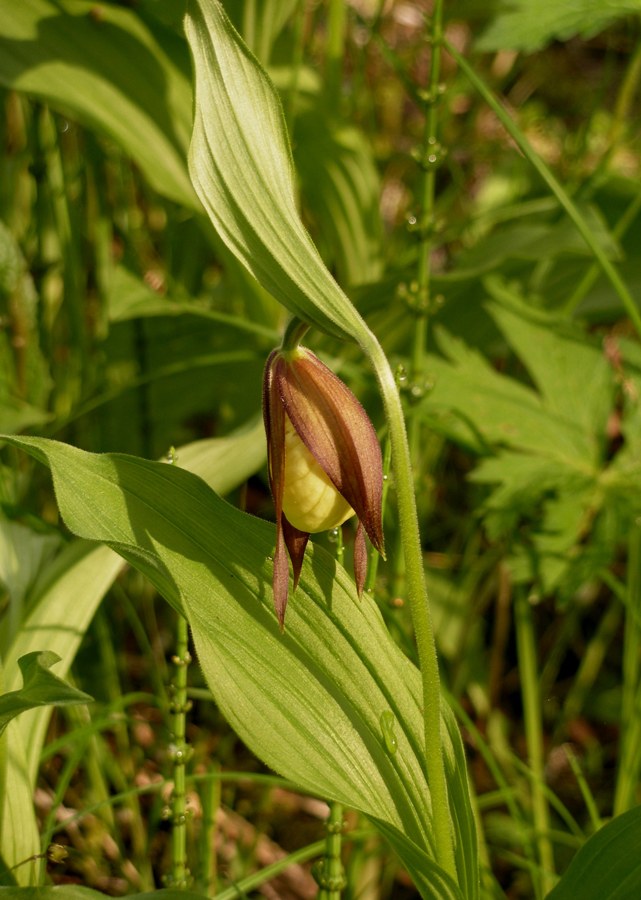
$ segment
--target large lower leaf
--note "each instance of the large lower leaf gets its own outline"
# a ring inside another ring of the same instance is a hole
[[[375,603],[365,598],[359,603],[351,580],[329,555],[316,547],[303,568],[301,583],[290,605],[286,633],[281,634],[272,607],[270,583],[274,528],[229,506],[193,475],[178,468],[120,455],[92,455],[56,442],[32,438],[6,438],[51,466],[57,499],[66,524],[79,535],[108,543],[149,577],[172,602],[183,605],[191,625],[199,660],[214,696],[233,727],[266,763],[307,790],[339,801],[376,819],[427,898],[463,897],[458,887],[432,861],[430,793],[423,774],[421,691],[419,674],[389,637]],[[477,896],[476,856],[463,753],[456,728],[446,715],[444,734],[447,773],[457,829],[459,880],[467,899]],[[393,714],[398,747],[394,753],[387,746],[382,724]]]

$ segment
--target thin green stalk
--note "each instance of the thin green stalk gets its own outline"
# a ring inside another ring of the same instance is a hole
[[[564,748],[568,762],[576,779],[588,813],[593,832],[597,832],[603,823],[600,816],[594,796],[581,769],[580,764],[571,748],[570,744],[565,744]]]
[[[601,619],[593,636],[590,640],[582,657],[578,670],[564,702],[561,716],[555,732],[559,734],[566,725],[580,714],[585,700],[596,681],[601,671],[609,649],[619,630],[621,619],[621,606],[616,599],[609,606]]]
[[[621,744],[614,802],[614,815],[620,814],[633,806],[641,767],[641,661],[639,657],[641,642],[641,524],[635,522],[631,529],[628,546],[628,579],[626,603],[622,669]]]
[[[536,640],[531,606],[523,589],[516,591],[514,596],[515,610],[515,625],[519,668],[529,766],[532,773],[532,801],[534,826],[540,866],[539,880],[535,880],[536,897],[543,897],[552,889],[554,882],[554,861],[553,850],[549,837],[550,826],[548,804],[545,789],[545,768],[543,742],[543,734],[536,648]]]
[[[610,261],[576,205],[557,179],[531,146],[524,134],[505,109],[492,91],[476,73],[468,62],[447,39],[443,38],[442,43],[471,83],[499,119],[524,155],[554,195],[583,238],[612,287],[622,303],[637,332],[641,337],[641,315],[631,294],[616,268]]]
[[[188,648],[188,622],[181,616],[177,617],[176,652],[172,659],[175,668],[171,691],[172,736],[171,753],[173,764],[173,779],[174,785],[171,800],[172,837],[171,844],[171,873],[164,879],[169,887],[176,889],[185,889],[190,885],[191,878],[187,863],[187,823],[185,767],[190,752],[186,740],[186,713],[191,705],[187,698],[187,671],[191,658]]]
[[[564,304],[559,308],[567,314],[573,313],[601,274],[601,268],[597,262],[592,264]],[[613,237],[618,241],[622,238],[636,218],[641,208],[641,190],[632,200],[612,232]]]

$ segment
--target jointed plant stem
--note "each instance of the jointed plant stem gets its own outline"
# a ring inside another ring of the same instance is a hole
[[[419,390],[423,375],[428,338],[429,319],[433,309],[431,278],[431,256],[434,245],[435,227],[435,199],[436,173],[441,160],[441,152],[438,141],[438,122],[440,87],[443,0],[436,0],[430,23],[431,58],[428,86],[420,95],[426,109],[423,142],[419,155],[419,163],[423,172],[417,228],[420,241],[417,264],[417,274],[413,302],[415,321],[410,371],[410,382],[415,384]],[[414,465],[418,467],[418,459],[420,448],[420,420],[415,416],[410,419],[408,427],[411,456]]]
[[[333,801],[330,805],[330,812],[326,825],[327,835],[325,843],[325,853],[316,871],[316,877],[320,887],[317,900],[341,900],[342,891],[346,882],[342,861],[343,806]]]
[[[173,779],[174,785],[171,802],[172,836],[171,852],[172,860],[172,874],[167,878],[168,886],[179,889],[188,887],[191,879],[187,863],[186,843],[187,839],[186,826],[187,821],[185,768],[189,752],[186,740],[186,713],[189,707],[187,696],[187,669],[191,659],[188,648],[188,623],[182,616],[178,616],[176,634],[176,652],[172,660],[175,667],[171,690]]]
[[[434,240],[434,216],[436,173],[440,159],[440,153],[438,145],[438,105],[441,57],[442,19],[443,0],[436,0],[431,20],[431,55],[429,81],[424,98],[427,110],[425,119],[424,138],[420,161],[423,171],[420,217],[419,225],[421,237],[417,269],[418,301],[412,360],[412,378],[418,377],[422,371],[427,340],[428,320],[431,304],[431,256]]]

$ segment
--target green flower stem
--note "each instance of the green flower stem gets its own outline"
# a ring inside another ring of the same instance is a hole
[[[361,345],[373,366],[378,378],[388,423],[399,520],[405,564],[407,590],[418,651],[422,685],[426,775],[430,791],[437,863],[456,880],[452,827],[441,742],[441,703],[440,678],[431,615],[424,574],[423,555],[419,531],[410,452],[401,400],[394,376],[384,351],[373,334],[368,331],[363,334]]]
[[[179,615],[177,622],[176,652],[172,659],[175,668],[173,681],[171,686],[172,740],[173,778],[174,786],[171,802],[172,833],[171,850],[172,867],[171,874],[166,880],[168,887],[179,889],[189,887],[190,875],[187,865],[187,829],[186,790],[185,769],[189,751],[186,739],[186,713],[190,705],[187,696],[187,670],[191,659],[188,649],[188,627],[186,619]]]
[[[283,351],[290,352],[296,349],[309,329],[310,325],[295,317],[289,321],[284,334],[281,345]]]
[[[492,91],[476,73],[468,62],[447,39],[443,38],[442,43],[476,90],[496,115],[524,155],[554,195],[583,238],[624,307],[637,332],[641,337],[641,315],[631,294],[616,268],[611,262],[579,210],[571,198],[550,170],[533,149],[524,134],[505,109]]]
[[[532,799],[534,826],[540,866],[540,879],[535,885],[537,898],[544,896],[552,889],[554,880],[554,863],[553,850],[549,838],[550,828],[548,802],[545,791],[545,771],[540,693],[536,653],[536,643],[531,606],[523,589],[517,589],[514,596],[514,608],[517,648],[525,722],[526,741],[528,750],[528,760],[532,773]]]

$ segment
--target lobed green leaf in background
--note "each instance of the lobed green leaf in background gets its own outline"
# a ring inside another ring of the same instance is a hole
[[[481,35],[476,44],[479,50],[486,51],[512,49],[533,52],[540,49],[553,40],[566,41],[576,36],[586,39],[594,36],[620,18],[641,13],[641,0],[609,0],[605,3],[601,0],[500,0],[496,17]]]
[[[639,415],[634,401],[622,399],[620,427],[627,440],[612,448],[607,426],[621,398],[617,399],[623,385],[623,397],[632,398],[641,385],[638,363],[626,344],[616,345],[612,352],[621,352],[621,370],[616,368],[603,345],[579,326],[527,306],[496,283],[486,283],[497,297],[482,304],[527,372],[525,378],[497,371],[482,355],[445,330],[435,327],[436,338],[443,356],[431,355],[427,366],[432,389],[417,411],[431,426],[473,450],[481,458],[470,479],[491,488],[483,503],[484,525],[493,540],[508,540],[512,578],[519,583],[536,584],[543,595],[555,593],[562,604],[572,597],[578,587],[612,561],[633,517],[641,507],[637,476],[639,465],[638,443],[635,439]]]

